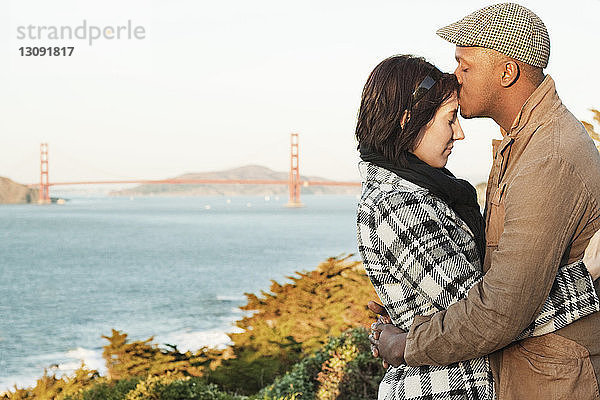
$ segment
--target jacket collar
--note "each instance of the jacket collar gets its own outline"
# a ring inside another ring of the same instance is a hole
[[[366,161],[359,161],[359,171],[363,182],[377,182],[381,184],[388,184],[394,186],[402,186],[414,190],[426,191],[427,190],[409,181],[386,169]]]
[[[526,134],[531,133],[549,117],[562,103],[556,91],[555,83],[549,74],[530,96],[523,105],[519,113],[516,117],[511,128],[507,134],[512,138],[517,138],[522,131]],[[533,130],[524,131],[525,126],[532,126]]]
[[[390,191],[401,188],[400,190],[414,193],[419,192],[427,194],[428,190],[409,181],[400,177],[394,173],[386,169],[366,161],[359,161],[359,170],[363,181],[363,185],[368,182],[376,182],[380,190],[385,191]],[[475,236],[467,224],[444,202],[439,199],[439,204],[446,216],[452,220],[466,232],[468,232],[474,238]]]

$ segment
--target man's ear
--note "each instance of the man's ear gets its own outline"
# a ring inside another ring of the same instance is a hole
[[[401,127],[403,130],[406,123],[410,117],[410,114],[408,110],[405,110],[402,116],[400,123],[401,125]]]
[[[503,62],[503,66],[501,80],[500,82],[503,87],[507,88],[513,85],[518,79],[520,75],[520,70],[519,65],[514,61],[511,60]]]

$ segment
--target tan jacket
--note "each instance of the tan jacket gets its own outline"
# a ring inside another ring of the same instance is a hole
[[[549,293],[559,266],[580,259],[590,238],[600,226],[600,155],[582,125],[563,105],[556,92],[554,82],[549,75],[544,80],[523,106],[512,127],[503,140],[494,142],[494,162],[488,183],[486,203],[486,221],[487,249],[484,263],[485,277],[470,290],[467,298],[432,316],[416,318],[407,337],[405,356],[408,365],[444,365],[493,353],[490,357],[499,399],[599,399],[597,379],[600,375],[600,312],[583,318],[556,332],[510,345],[513,340],[536,316]],[[600,294],[600,282],[596,282],[596,291]]]

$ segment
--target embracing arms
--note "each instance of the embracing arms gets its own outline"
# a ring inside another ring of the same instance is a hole
[[[497,273],[475,284],[481,276],[473,276],[473,269],[455,242],[448,240],[449,234],[440,222],[434,206],[419,213],[407,210],[413,222],[404,227],[403,241],[383,240],[379,243],[389,262],[400,261],[402,268],[392,269],[398,284],[407,286],[407,292],[414,291],[430,300],[438,311],[451,306],[447,311],[439,311],[432,317],[416,317],[407,342],[407,362],[411,365],[445,364],[485,355],[519,338],[552,332],[575,320],[598,310],[598,300],[591,280],[581,262],[557,270],[565,246],[560,244],[567,235],[552,229],[549,234],[562,251],[551,251],[542,246],[545,241],[543,229],[531,231],[533,221],[538,218],[548,218],[538,211],[521,206],[518,210],[508,209],[505,233],[518,236],[519,229],[531,232],[521,245],[509,244],[506,253],[514,257],[500,266],[495,266]],[[570,199],[550,199],[567,208],[577,209],[578,195]],[[383,204],[379,212],[386,214],[407,213],[406,209]],[[568,231],[570,214],[558,224]],[[389,326],[381,335],[402,333]],[[460,301],[454,306],[449,305],[464,298],[467,290],[474,285],[467,300]],[[409,326],[396,319],[397,325],[408,330]],[[385,229],[376,228],[378,232],[390,231],[387,222]],[[398,347],[402,347],[403,337],[397,337]],[[574,203],[572,207],[564,203],[570,200]],[[428,271],[419,276],[416,271]],[[557,218],[549,218],[554,224]],[[523,184],[532,184],[523,179]],[[542,254],[531,254],[536,250]]]
[[[506,209],[503,232],[499,240],[497,249],[486,256],[491,258],[491,266],[482,280],[475,284],[469,292],[468,297],[429,317],[416,318],[406,339],[405,360],[410,365],[446,364],[489,354],[507,345],[521,334],[540,312],[557,276],[558,267],[575,234],[592,236],[588,229],[581,228],[583,217],[589,213],[590,202],[586,189],[579,181],[568,164],[548,158],[522,170],[506,191],[504,202]],[[547,180],[538,179],[541,175],[555,177],[552,188],[547,187]],[[583,288],[584,281],[575,281],[576,289]],[[597,307],[597,296],[593,301]]]

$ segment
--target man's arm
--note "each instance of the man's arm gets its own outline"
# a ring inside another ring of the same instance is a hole
[[[550,293],[537,317],[514,341],[521,340],[528,337],[538,336],[553,332],[568,325],[576,320],[596,312],[600,311],[600,303],[594,287],[593,279],[582,260],[560,267]],[[384,307],[370,300],[368,308],[380,316],[377,323],[372,326],[371,342],[374,347],[373,353],[375,357],[381,356],[386,362],[394,366],[404,363],[404,356],[406,337],[406,333],[393,324]],[[591,240],[586,251],[587,257],[585,257],[592,267],[591,271],[595,273],[600,267],[597,260],[600,256],[600,231],[598,231]]]
[[[406,340],[405,359],[408,365],[442,365],[486,355],[509,344],[526,328],[540,310],[549,292],[556,275],[559,264],[573,234],[577,223],[587,205],[585,189],[569,165],[549,158],[523,169],[505,192],[506,214],[503,233],[498,244],[497,250],[492,253],[491,267],[482,280],[469,291],[468,297],[429,317],[416,317]]]

